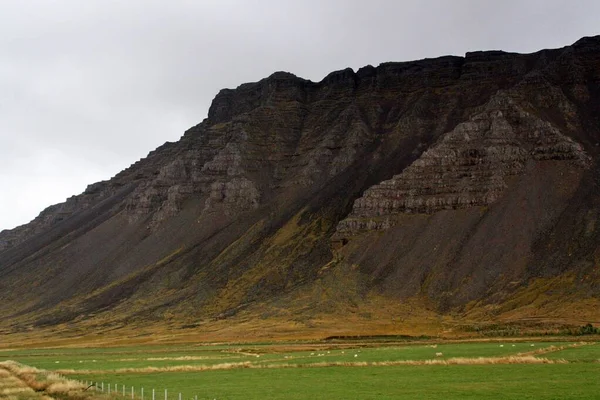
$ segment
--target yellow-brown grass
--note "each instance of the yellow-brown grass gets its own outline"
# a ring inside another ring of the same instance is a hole
[[[256,367],[255,365],[249,362],[239,362],[237,363],[225,363],[209,365],[184,365],[161,367],[126,368],[121,368],[113,370],[84,370],[64,369],[56,371],[61,374],[68,375],[72,374],[85,375],[93,375],[109,373],[146,373],[169,372],[192,372],[214,370],[221,370]]]
[[[409,360],[383,361],[379,362],[325,362],[306,364],[274,364],[263,366],[257,366],[257,368],[298,367],[330,367],[335,366],[354,367],[377,366],[417,365],[475,365],[498,364],[564,364],[568,362],[564,360],[553,360],[545,358],[539,358],[531,356],[507,356],[505,357],[480,357],[474,358],[460,357],[445,359]]]
[[[0,363],[0,399],[14,400],[27,398],[28,399],[38,399],[42,398],[41,394],[36,393],[33,389],[27,386],[26,383],[13,374],[8,370],[4,369]]]
[[[585,342],[579,342],[571,344],[567,345],[557,346],[552,345],[547,347],[540,348],[527,352],[523,352],[516,354],[519,356],[537,355],[541,354],[545,354],[549,353],[556,352],[569,348],[573,348],[578,347],[589,345],[593,345],[595,343]]]
[[[97,394],[85,391],[86,387],[80,382],[68,379],[55,372],[51,372],[20,364],[13,361],[0,362],[0,398],[10,397],[14,394],[18,394],[22,399],[24,394],[31,399],[52,400],[55,394],[60,399],[87,400],[98,398]]]
[[[212,357],[202,356],[180,356],[176,357],[154,357],[144,359],[147,361],[195,361],[199,360],[212,359]],[[132,361],[130,360],[118,360],[121,361]]]
[[[62,381],[54,382],[48,385],[45,391],[50,394],[65,393],[69,393],[71,392],[85,390],[86,386],[76,381],[63,379]]]

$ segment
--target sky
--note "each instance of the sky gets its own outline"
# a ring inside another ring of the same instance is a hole
[[[404,61],[448,55],[463,55],[468,51],[493,49],[524,53],[566,46],[585,36],[600,34],[599,1],[513,0],[425,0],[415,1],[391,0],[205,0],[0,0],[0,231],[29,222],[45,208],[82,192],[88,184],[110,178],[166,141],[177,141],[186,129],[204,120],[212,99],[221,88],[234,88],[245,82],[257,81],[276,71],[286,71],[317,82],[332,71],[391,61]]]

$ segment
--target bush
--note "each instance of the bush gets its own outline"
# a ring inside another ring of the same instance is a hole
[[[596,328],[590,323],[588,323],[588,324],[579,328],[579,334],[581,335],[585,335],[600,334],[600,328]]]

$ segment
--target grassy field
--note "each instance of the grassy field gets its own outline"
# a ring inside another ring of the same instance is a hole
[[[600,399],[600,344],[592,343],[537,342],[485,342],[481,343],[407,344],[371,343],[294,343],[213,346],[201,345],[146,346],[115,348],[39,349],[0,351],[0,360],[14,360],[26,365],[57,372],[69,378],[85,381],[104,382],[105,388],[125,385],[128,399],[133,385],[137,399],[142,386],[145,390],[145,398],[150,400],[152,389],[156,389],[157,399],[163,399],[166,388],[170,399],[177,399],[180,392],[183,399],[197,398],[202,399],[414,399],[459,399],[472,398],[509,399],[513,398],[530,399]]]

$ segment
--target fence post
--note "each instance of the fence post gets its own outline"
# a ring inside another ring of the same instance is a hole
[[[155,400],[155,389],[152,389],[152,400]]]
[[[179,400],[182,400],[181,393],[179,393]]]
[[[108,383],[108,392],[106,393],[110,394],[110,391],[111,385],[112,384]]]
[[[165,389],[165,400],[168,400],[167,389]]]
[[[134,388],[132,385],[131,390],[131,398],[134,399]]]
[[[104,392],[104,383],[102,382],[101,384],[102,388],[102,392]]]
[[[141,400],[144,400],[144,389],[145,388],[141,387]]]

